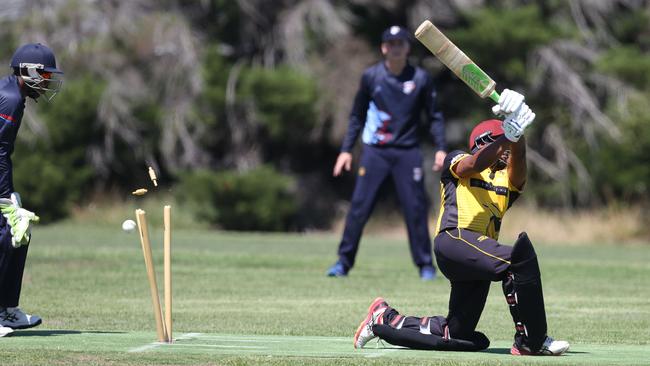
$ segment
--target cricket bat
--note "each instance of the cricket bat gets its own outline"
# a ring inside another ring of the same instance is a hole
[[[482,98],[490,97],[494,101],[498,103],[499,95],[495,89],[496,83],[438,29],[429,20],[425,20],[415,31],[415,37],[444,64],[456,75],[462,80],[476,93]]]

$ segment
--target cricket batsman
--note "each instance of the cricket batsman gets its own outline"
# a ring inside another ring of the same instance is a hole
[[[12,175],[12,155],[17,134],[20,127],[27,97],[32,98],[35,102],[42,96],[50,101],[60,88],[63,79],[56,79],[55,75],[63,73],[56,67],[55,56],[51,50],[43,44],[24,44],[16,50],[10,64],[13,74],[0,79],[0,213],[0,285],[0,337],[10,334],[15,329],[30,328],[41,324],[41,318],[35,315],[26,314],[18,307],[28,247],[31,239],[30,224],[39,220],[35,214],[21,207],[20,195],[14,191]]]
[[[476,328],[486,301],[491,281],[501,281],[504,293],[515,327],[514,343],[510,352],[514,355],[560,355],[568,350],[569,342],[557,341],[547,335],[547,327],[540,271],[535,251],[526,233],[522,231],[513,246],[503,245],[497,241],[502,218],[523,190],[526,180],[526,148],[524,130],[534,122],[535,115],[524,101],[524,96],[507,88],[500,96],[498,104],[492,110],[506,118],[502,120],[485,120],[473,128],[469,140],[469,153],[457,150],[447,154],[441,176],[441,203],[434,242],[434,251],[439,269],[451,282],[448,316],[417,317],[402,315],[382,298],[378,298],[370,305],[367,315],[358,328],[354,337],[354,348],[362,348],[371,339],[378,337],[392,344],[417,349],[455,351],[477,351],[489,347],[489,339]]]

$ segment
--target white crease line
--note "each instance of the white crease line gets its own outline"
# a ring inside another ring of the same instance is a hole
[[[156,348],[161,345],[165,344],[166,343],[158,342],[155,342],[139,347],[128,350],[128,352],[133,353],[143,352],[146,351]]]
[[[397,350],[395,349],[382,349],[384,350],[380,350],[380,352],[368,354],[364,355],[364,357],[369,358],[375,358],[384,356],[387,353],[394,352]]]
[[[247,339],[230,339],[215,337],[205,336],[203,337],[196,337],[197,339],[204,340],[213,340],[221,342],[237,342],[258,343],[281,343],[284,341],[276,340],[269,340]]]
[[[179,337],[173,339],[175,340],[185,340],[189,339],[198,338],[202,336],[202,333],[186,333],[182,335]]]
[[[166,346],[170,344],[163,342],[157,342],[157,341],[146,345],[128,350],[128,352],[133,353],[144,352],[149,350],[154,349],[160,346]],[[174,339],[175,340],[182,340],[191,339],[197,337],[201,335],[201,333],[186,333]]]
[[[268,349],[268,347],[255,346],[237,345],[223,345],[203,344],[172,344],[169,346],[176,347],[192,347],[215,348],[225,348],[246,349]]]
[[[223,340],[227,340],[231,339],[241,341],[269,342],[275,342],[279,343],[290,342],[311,341],[334,342],[351,342],[351,340],[346,338],[338,338],[316,337],[285,336],[287,338],[281,337],[279,341],[277,336],[262,336],[254,338],[230,338],[227,336],[222,336],[207,335],[203,336],[198,336],[197,339]]]

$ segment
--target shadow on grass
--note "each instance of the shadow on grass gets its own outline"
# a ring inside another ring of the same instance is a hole
[[[482,353],[502,354],[510,354],[510,348],[489,348],[487,349],[482,351],[478,351]]]
[[[55,336],[75,334],[121,334],[126,332],[112,331],[88,331],[66,330],[16,330],[12,335],[12,337],[32,337],[30,336],[38,337]]]
[[[487,348],[489,349],[478,351],[439,351],[442,352],[448,352],[469,353],[480,353],[503,354],[510,354],[510,348]],[[408,351],[413,351],[416,349],[405,348],[407,347],[391,346],[387,346],[389,347],[378,348],[381,349],[401,350]],[[432,352],[439,352],[434,350],[421,350],[419,351]]]
[[[510,354],[510,348],[489,348],[489,349],[481,351],[479,351],[483,353],[502,354]],[[591,352],[575,351],[568,351],[564,354],[588,354]]]

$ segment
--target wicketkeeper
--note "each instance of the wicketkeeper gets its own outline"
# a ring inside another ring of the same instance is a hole
[[[458,351],[477,351],[489,347],[489,339],[482,333],[475,330],[486,301],[491,281],[502,281],[504,294],[515,326],[514,344],[511,349],[512,355],[560,355],[569,349],[569,342],[552,340],[548,335],[540,271],[533,246],[526,233],[522,231],[513,246],[503,245],[497,241],[502,218],[507,210],[520,195],[526,182],[526,146],[523,132],[535,120],[535,115],[524,101],[524,95],[505,89],[493,111],[506,118],[502,120],[489,120],[479,123],[471,133],[469,141],[470,153],[455,150],[446,156],[441,177],[441,206],[434,243],[434,250],[439,269],[452,282],[448,316],[415,317],[402,315],[379,297],[373,302],[354,336],[354,348],[361,348],[371,339],[378,337],[392,344],[416,349]]]
[[[27,44],[18,48],[12,58],[10,66],[13,70],[13,74],[0,79],[0,213],[0,285],[0,338],[16,330],[37,326],[42,322],[40,317],[24,313],[18,307],[28,247],[31,239],[30,224],[38,221],[38,217],[33,213],[21,207],[20,196],[14,190],[12,174],[12,155],[17,134],[20,127],[27,97],[36,100],[43,95],[50,101],[59,89],[62,79],[56,79],[54,75],[63,73],[56,67],[55,56],[49,48],[41,44]]]

